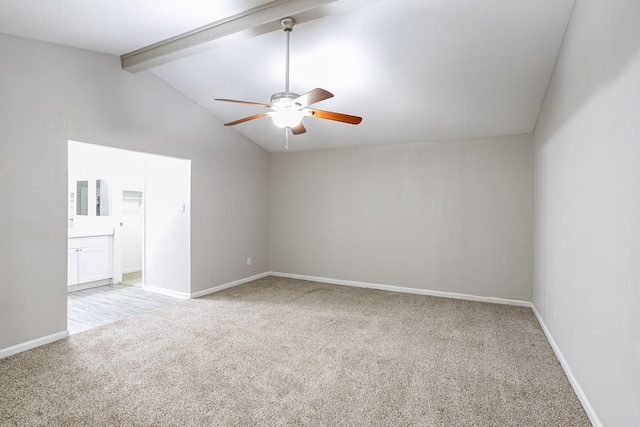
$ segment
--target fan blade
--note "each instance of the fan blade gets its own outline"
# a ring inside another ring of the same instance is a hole
[[[215,99],[216,101],[229,102],[246,104],[259,106],[266,107],[270,107],[270,105],[268,104],[259,103],[255,102],[247,101],[236,100],[228,99]]]
[[[293,134],[296,135],[301,134],[306,132],[306,129],[302,123],[301,121],[297,126],[290,128]]]
[[[255,115],[243,118],[232,122],[226,123],[225,122],[224,126],[231,126],[245,122],[267,116],[269,114],[267,113],[261,113]]]
[[[331,120],[337,121],[345,123],[357,125],[362,121],[362,117],[355,116],[339,113],[327,111],[311,109],[307,109],[312,113],[312,117]]]
[[[316,88],[294,99],[294,102],[300,104],[302,109],[307,106],[332,97],[335,95],[323,89],[319,88]]]

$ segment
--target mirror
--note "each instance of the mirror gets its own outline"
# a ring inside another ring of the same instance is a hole
[[[96,216],[109,216],[109,188],[107,182],[104,180],[96,180]]]
[[[76,215],[88,215],[88,181],[77,181],[76,186],[76,201],[77,199],[76,208]]]

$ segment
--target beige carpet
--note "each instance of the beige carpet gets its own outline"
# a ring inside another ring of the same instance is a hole
[[[142,287],[142,271],[138,271],[136,272],[128,273],[124,273],[122,276],[122,284],[139,287]]]
[[[258,425],[469,426],[584,426],[590,423],[530,309],[423,296],[393,293],[268,277],[196,300],[190,300],[80,334],[0,361],[0,426],[166,426]]]

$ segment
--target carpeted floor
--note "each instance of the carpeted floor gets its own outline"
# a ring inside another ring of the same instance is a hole
[[[122,284],[127,285],[139,287],[142,287],[142,271],[138,271],[136,272],[128,273],[124,273],[122,276]]]
[[[471,426],[586,426],[590,423],[530,309],[425,296],[393,293],[269,277],[91,330],[54,343],[0,360],[0,425],[39,426],[167,426],[260,425]]]

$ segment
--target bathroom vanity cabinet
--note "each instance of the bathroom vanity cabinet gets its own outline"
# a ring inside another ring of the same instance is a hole
[[[98,235],[96,236],[73,237],[68,239],[68,275],[67,284],[70,290],[74,290],[96,286],[99,286],[110,283],[113,276],[113,235]]]

